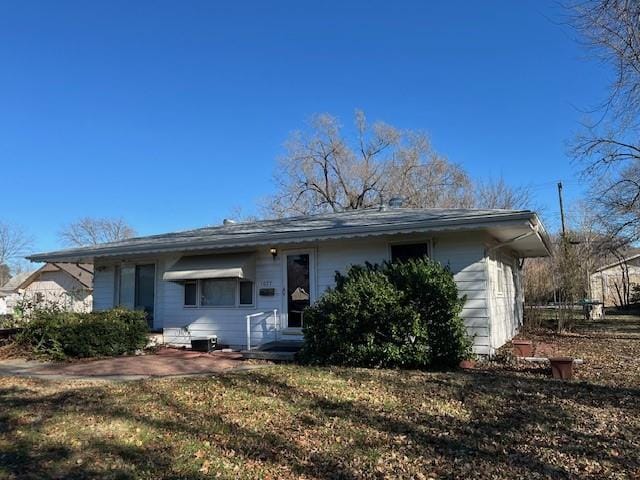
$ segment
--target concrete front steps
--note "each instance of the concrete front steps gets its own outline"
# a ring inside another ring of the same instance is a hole
[[[241,351],[243,358],[248,359],[257,359],[277,361],[293,361],[296,353],[302,347],[302,342],[297,340],[283,340],[279,341],[270,342],[260,345],[254,349]]]

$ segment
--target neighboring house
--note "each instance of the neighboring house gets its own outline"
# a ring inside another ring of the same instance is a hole
[[[521,277],[521,258],[547,256],[550,249],[549,238],[536,214],[530,211],[455,209],[425,209],[383,208],[243,223],[225,221],[223,225],[181,232],[135,238],[102,245],[31,255],[30,260],[57,262],[92,262],[94,266],[94,310],[103,310],[119,305],[148,311],[152,328],[163,330],[167,343],[186,344],[190,338],[217,335],[219,343],[244,348],[248,338],[255,345],[278,339],[301,339],[305,307],[319,298],[326,289],[334,285],[335,271],[344,272],[352,265],[426,255],[451,268],[461,294],[467,297],[462,314],[477,354],[490,354],[514,336],[523,321],[523,295]]]
[[[591,297],[595,300],[602,301],[605,307],[622,306],[627,305],[632,296],[634,286],[640,286],[640,254],[635,254],[603,266],[590,275],[590,279]]]
[[[20,295],[18,291],[19,286],[31,275],[35,272],[32,271],[20,273],[10,278],[8,282],[0,288],[0,315],[11,314],[19,299]]]
[[[92,310],[92,300],[93,264],[61,263],[47,263],[40,268],[34,271],[20,274],[12,278],[5,286],[0,289],[0,297],[4,294],[6,313],[12,313],[18,301],[23,300],[42,306],[55,304],[71,311],[82,312]]]

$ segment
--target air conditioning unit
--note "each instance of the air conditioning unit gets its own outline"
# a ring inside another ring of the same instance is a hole
[[[191,339],[191,347],[192,351],[203,352],[210,352],[214,350],[217,346],[217,336],[209,336],[205,337],[199,337]]]

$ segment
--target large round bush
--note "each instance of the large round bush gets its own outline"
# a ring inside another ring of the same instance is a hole
[[[458,291],[451,272],[437,263],[427,259],[399,263],[388,263],[352,267],[346,275],[336,274],[336,287],[327,291],[316,303],[305,311],[304,344],[297,357],[305,363],[377,367],[419,368],[452,366],[471,355],[471,343],[459,314],[465,299],[458,297]]]

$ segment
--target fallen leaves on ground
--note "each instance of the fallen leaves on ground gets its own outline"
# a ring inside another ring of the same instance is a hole
[[[59,382],[0,377],[0,477],[17,478],[346,478],[507,478],[631,478],[640,474],[640,340],[589,335],[559,336],[546,334],[535,338],[569,355],[582,358],[585,363],[577,367],[576,380],[566,383],[549,378],[548,366],[489,363],[474,371],[429,372],[278,366],[207,378],[165,379],[123,383]]]

